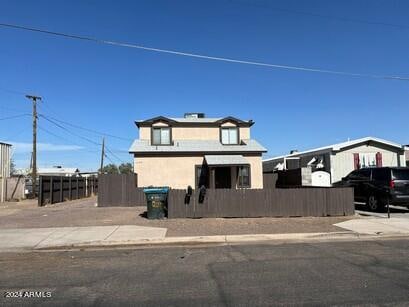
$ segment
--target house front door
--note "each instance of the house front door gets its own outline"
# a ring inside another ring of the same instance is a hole
[[[218,189],[230,189],[231,187],[231,168],[229,167],[216,167],[214,171],[215,171],[215,188]]]

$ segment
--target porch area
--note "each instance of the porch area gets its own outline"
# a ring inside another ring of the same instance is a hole
[[[247,188],[251,188],[251,182],[250,163],[241,155],[205,155],[204,158],[203,164],[196,166],[196,178],[195,187],[198,188],[204,186],[211,189],[226,189]]]

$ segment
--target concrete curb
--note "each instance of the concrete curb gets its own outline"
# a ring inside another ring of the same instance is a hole
[[[218,244],[233,244],[246,243],[269,242],[283,242],[281,243],[320,241],[340,241],[363,240],[369,240],[385,238],[397,238],[408,237],[409,235],[405,234],[380,234],[376,235],[362,234],[349,231],[343,232],[315,233],[299,233],[277,234],[259,234],[237,235],[194,236],[184,237],[167,237],[163,239],[148,239],[125,241],[101,241],[85,242],[69,245],[49,246],[32,249],[35,251],[60,250],[66,249],[101,248],[124,247],[163,246],[184,246],[195,245]]]

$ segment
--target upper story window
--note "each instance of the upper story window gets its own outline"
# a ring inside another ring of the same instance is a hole
[[[169,127],[153,127],[152,130],[152,145],[169,145],[171,144],[170,129]]]
[[[239,137],[238,128],[236,127],[228,127],[224,128],[225,127],[221,128],[221,143],[227,145],[239,144]]]

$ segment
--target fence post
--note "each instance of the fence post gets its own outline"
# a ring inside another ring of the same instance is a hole
[[[39,182],[38,204],[39,207],[42,206],[43,198],[43,177],[41,176],[38,178],[40,179]]]
[[[76,177],[76,199],[79,199],[79,186],[78,177]]]
[[[63,178],[64,177],[60,176],[60,202],[63,202]]]
[[[53,183],[54,176],[50,176],[50,204],[53,204],[54,199],[53,197],[54,187],[53,185],[54,181]]]
[[[69,180],[69,200],[72,200],[72,179],[70,175]]]
[[[91,196],[94,196],[95,194],[95,177],[92,177],[92,191]]]

